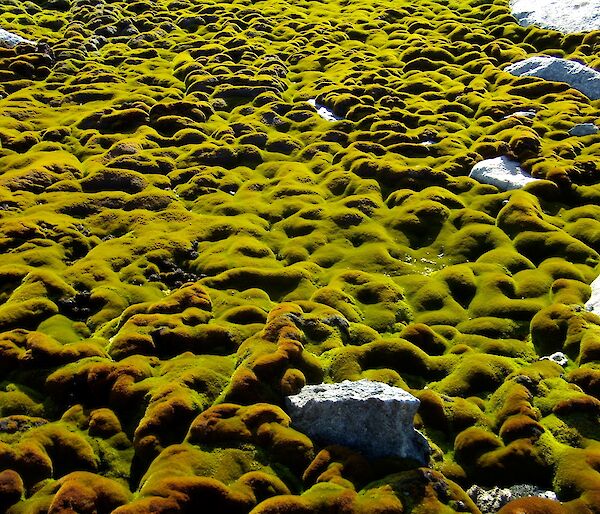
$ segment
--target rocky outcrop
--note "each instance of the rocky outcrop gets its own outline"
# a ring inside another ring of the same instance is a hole
[[[563,82],[587,96],[592,100],[600,99],[600,72],[578,62],[570,60],[546,56],[535,56],[510,65],[504,70],[516,76],[531,76],[558,82]]]
[[[586,32],[600,29],[600,0],[584,0],[578,1],[576,7],[571,3],[560,0],[511,0],[510,5],[513,15],[522,26],[535,25],[545,28],[556,30],[565,33]]]
[[[502,190],[508,190],[519,189],[529,183],[537,180],[528,175],[519,165],[520,164],[504,156],[501,156],[493,159],[488,159],[480,162],[473,167],[469,176],[482,183],[495,186]]]
[[[340,383],[306,386],[297,394],[286,398],[287,409],[294,427],[321,442],[339,444],[357,449],[371,457],[396,457],[412,459],[424,464],[428,461],[429,448],[425,439],[413,426],[413,419],[419,406],[420,401],[405,390],[378,382],[367,380],[351,381],[347,380]]]

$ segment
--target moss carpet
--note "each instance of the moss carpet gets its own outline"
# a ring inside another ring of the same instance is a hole
[[[600,32],[569,34],[516,24],[506,0],[440,0],[220,1],[2,0],[0,27],[40,43],[0,49],[0,510],[13,514],[76,513],[430,514],[479,511],[464,491],[473,484],[505,486],[526,482],[556,491],[560,501],[525,499],[502,513],[600,513],[600,317],[582,308],[600,268],[600,134],[572,137],[567,131],[578,123],[600,123],[600,103],[561,83],[511,75],[502,69],[532,55],[564,56],[600,70]],[[307,384],[363,378],[403,387],[422,400],[415,422],[434,448],[429,469],[393,460],[369,461],[347,447],[323,447],[294,429],[282,408],[283,398]],[[540,181],[505,193],[467,177],[476,162],[507,155]],[[539,358],[559,351],[567,355],[566,366]],[[330,110],[339,120],[322,119],[309,99]]]

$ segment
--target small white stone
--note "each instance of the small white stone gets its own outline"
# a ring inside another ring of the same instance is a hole
[[[531,118],[535,117],[536,113],[536,111],[531,110],[529,111],[517,111],[504,117],[503,119],[507,119],[511,117],[524,117]]]
[[[36,43],[30,40],[24,38],[16,34],[10,32],[0,28],[0,47],[8,48],[12,48],[20,44],[25,43],[33,45],[36,45]]]
[[[469,176],[482,183],[493,185],[502,190],[508,190],[519,189],[531,182],[538,180],[531,177],[521,168],[517,162],[511,160],[505,156],[501,156],[496,158],[482,161],[476,164],[472,169]]]
[[[513,15],[522,26],[534,25],[559,31],[565,33],[587,32],[600,29],[600,0],[572,0],[568,1],[562,0],[511,0],[510,5]]]
[[[547,56],[535,56],[510,65],[503,70],[517,76],[531,76],[540,78],[551,81],[563,82],[587,96],[593,100],[600,99],[600,72],[578,62],[570,60]]]
[[[498,510],[512,499],[512,495],[510,489],[504,488],[494,487],[490,489],[485,489],[477,485],[474,485],[466,491],[467,493],[476,504],[483,514],[489,514],[496,513]]]
[[[600,127],[599,127],[592,123],[581,123],[583,124],[578,124],[573,127],[568,131],[569,135],[574,136],[585,136],[597,134],[600,130]]]
[[[310,99],[306,102],[315,108],[319,116],[328,121],[338,121],[344,119],[338,116],[325,106],[317,102],[316,99]]]

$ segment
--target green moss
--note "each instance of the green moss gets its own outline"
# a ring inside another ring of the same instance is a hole
[[[457,263],[468,261],[474,261],[487,252],[496,248],[507,247],[511,245],[510,240],[501,230],[496,227],[485,224],[473,223],[462,228],[448,239],[445,246],[447,256],[452,260]]]
[[[505,65],[541,53],[598,65],[592,34],[563,35],[514,23],[507,5],[466,1],[381,5],[354,2],[262,3],[110,2],[99,13],[85,5],[73,10],[69,0],[34,4],[10,2],[0,9],[1,26],[43,44],[0,49],[0,341],[2,456],[0,511],[21,512],[74,509],[80,512],[140,513],[149,511],[427,513],[477,509],[461,490],[435,471],[399,470],[332,449],[312,460],[312,442],[291,428],[278,406],[307,383],[367,378],[409,389],[423,401],[416,422],[432,443],[434,468],[461,483],[507,484],[533,477],[546,488],[553,484],[570,512],[592,512],[598,503],[596,478],[598,317],[583,310],[600,261],[598,232],[597,136],[568,136],[574,124],[597,123],[596,104],[563,84],[506,74]],[[521,190],[501,192],[467,177],[475,163],[504,154],[539,179]],[[566,367],[539,358],[557,351],[568,354]],[[317,111],[322,104],[342,119],[328,121]],[[546,508],[530,502],[523,509]]]
[[[462,355],[459,362],[447,377],[431,385],[431,388],[442,393],[454,396],[476,396],[488,393],[498,387],[510,373],[515,370],[516,364],[510,359],[506,357],[475,353],[467,353]]]

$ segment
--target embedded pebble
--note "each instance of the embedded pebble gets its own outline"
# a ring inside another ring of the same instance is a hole
[[[502,190],[508,190],[519,189],[523,187],[527,184],[538,180],[533,178],[523,170],[517,162],[511,160],[507,156],[502,156],[492,159],[488,159],[480,162],[475,165],[468,176],[480,182],[495,186]]]
[[[554,362],[564,367],[568,364],[568,359],[566,355],[562,352],[555,352],[552,354],[547,356],[543,356],[539,359],[542,360],[549,360]]]
[[[507,119],[511,117],[520,117],[531,118],[535,117],[536,113],[535,111],[517,111],[515,112],[510,114],[504,117],[503,119]]]

